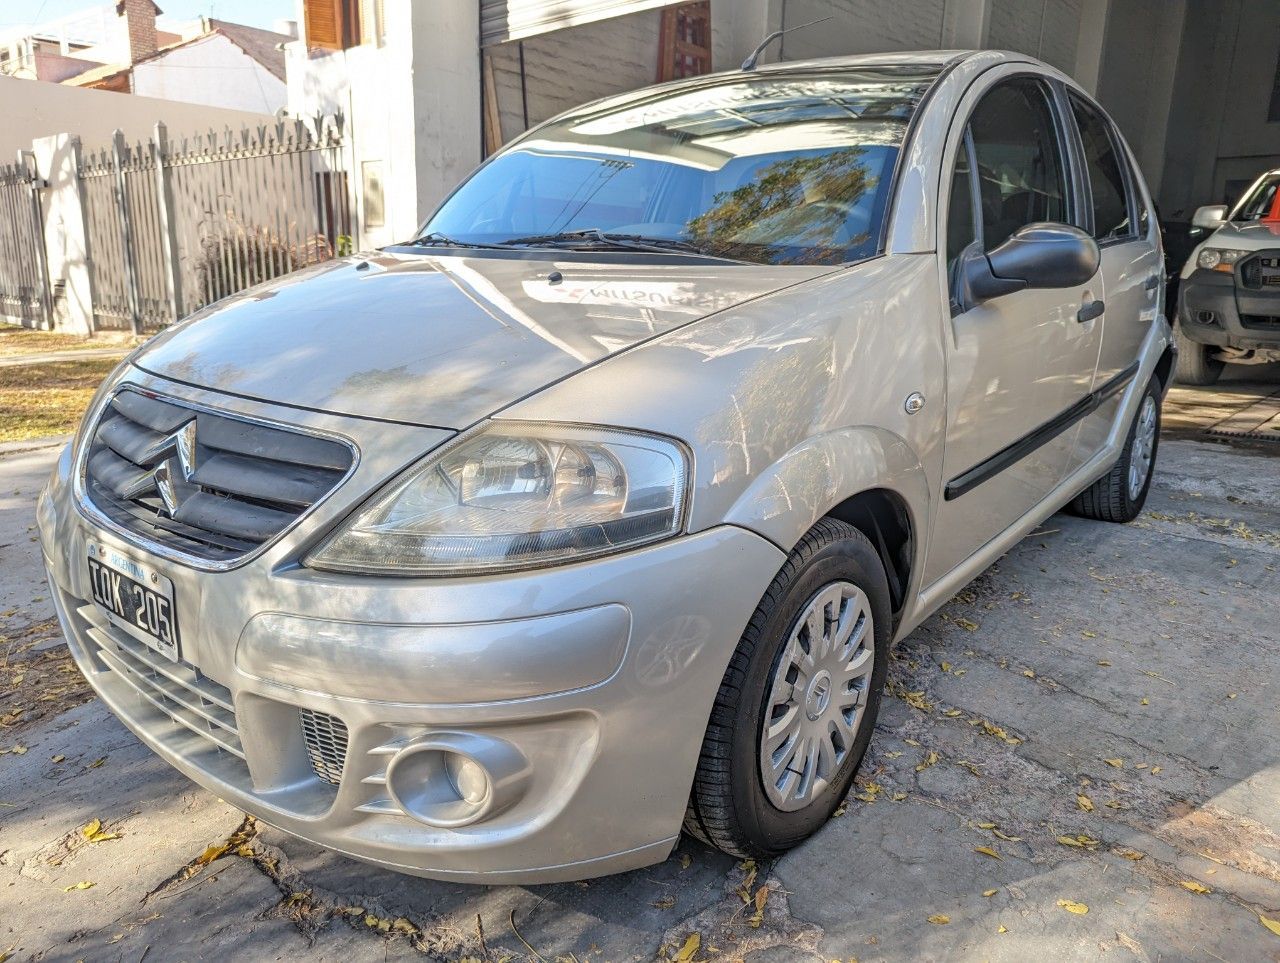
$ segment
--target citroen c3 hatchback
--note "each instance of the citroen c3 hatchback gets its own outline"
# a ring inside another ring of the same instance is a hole
[[[1019,54],[953,52],[852,57],[711,75],[597,101],[535,128],[477,169],[407,243],[313,267],[209,306],[141,347],[106,380],[38,504],[40,538],[62,625],[78,664],[106,704],[150,747],[201,785],[271,825],[357,858],[421,876],[476,882],[565,880],[630,869],[665,859],[683,830],[730,853],[765,857],[797,844],[820,827],[844,797],[872,737],[891,646],[1048,515],[1066,505],[1089,518],[1126,522],[1141,510],[1152,477],[1162,400],[1175,356],[1163,308],[1162,256],[1149,193],[1115,125],[1067,76]]]

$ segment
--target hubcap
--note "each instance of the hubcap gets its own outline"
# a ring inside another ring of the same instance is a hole
[[[1138,416],[1129,464],[1128,487],[1128,494],[1131,501],[1135,501],[1140,495],[1150,472],[1156,438],[1157,418],[1157,409],[1155,399],[1149,394],[1144,400]]]
[[[870,681],[874,665],[874,627],[869,601],[864,592],[852,583],[840,581],[826,585],[811,598],[792,625],[771,684],[760,735],[759,764],[765,791],[774,807],[792,812],[810,804],[827,786],[852,749],[864,717]]]

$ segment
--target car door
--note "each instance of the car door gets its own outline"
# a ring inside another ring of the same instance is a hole
[[[1071,223],[1078,219],[1068,130],[1050,85],[1040,77],[1016,74],[1008,76],[962,102],[963,129],[953,129],[947,155],[954,157],[951,184],[940,206],[951,311],[947,364],[947,425],[942,482],[926,569],[926,585],[947,574],[981,546],[1017,522],[1061,483],[1072,456],[1077,426],[1057,427],[1052,423],[1090,392],[1096,366],[1100,329],[1097,318],[1081,320],[1081,308],[1102,298],[1098,284],[1051,290],[1022,290],[975,305],[962,289],[960,264],[968,257],[989,253],[1024,225],[1041,221]]]
[[[1112,123],[1087,99],[1073,91],[1068,94],[1072,120],[1079,137],[1080,155],[1088,186],[1087,224],[1098,243],[1102,254],[1101,273],[1105,281],[1105,308],[1098,366],[1093,388],[1105,397],[1097,411],[1082,422],[1070,468],[1079,467],[1096,455],[1105,445],[1123,395],[1106,389],[1131,377],[1144,340],[1163,309],[1163,260],[1158,231],[1145,190]]]

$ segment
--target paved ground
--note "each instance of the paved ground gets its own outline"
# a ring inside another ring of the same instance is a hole
[[[1055,516],[900,646],[891,673],[892,689],[860,784],[845,813],[802,848],[771,866],[747,867],[688,842],[664,865],[611,879],[544,887],[470,888],[418,880],[368,868],[255,825],[160,763],[91,699],[64,668],[30,540],[31,503],[54,450],[0,455],[0,610],[7,621],[0,670],[10,698],[36,679],[57,696],[0,729],[0,749],[27,748],[0,757],[0,957],[140,961],[216,958],[362,960],[391,958],[624,960],[674,956],[698,933],[700,960],[962,959],[1280,960],[1280,936],[1259,919],[1280,920],[1280,629],[1275,613],[1280,587],[1280,445],[1205,442],[1199,425],[1280,388],[1275,379],[1264,386],[1235,381],[1222,392],[1176,391],[1148,512],[1124,528]],[[99,842],[85,836],[100,819]]]

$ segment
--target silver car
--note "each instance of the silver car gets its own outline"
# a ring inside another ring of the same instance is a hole
[[[483,165],[406,244],[321,265],[217,303],[144,345],[106,381],[38,503],[41,540],[62,624],[78,664],[106,704],[160,756],[223,799],[296,836],[398,871],[465,882],[550,882],[634,869],[666,858],[683,830],[732,854],[776,855],[816,831],[842,801],[868,747],[885,684],[889,648],[1051,513],[1067,505],[1088,518],[1127,522],[1143,507],[1156,454],[1161,400],[1175,358],[1162,301],[1160,244],[1147,189],[1115,126],[1067,76],[1019,54],[946,52],[816,61],[701,77],[592,103],[535,128]]]

